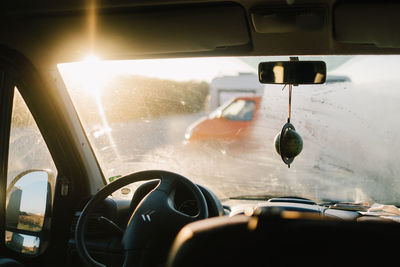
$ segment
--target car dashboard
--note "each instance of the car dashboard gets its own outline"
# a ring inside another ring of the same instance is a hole
[[[262,213],[274,216],[278,215],[284,218],[298,218],[316,220],[325,219],[333,221],[345,221],[360,222],[371,221],[388,222],[388,220],[377,217],[368,216],[364,216],[359,212],[355,210],[348,210],[342,207],[339,209],[334,205],[320,204],[308,199],[297,197],[277,197],[264,200],[231,199],[221,202],[212,191],[203,186],[198,185],[206,200],[209,211],[209,218],[215,217],[222,217],[231,218],[247,216],[257,216]],[[102,202],[90,216],[85,235],[87,248],[91,255],[98,261],[110,266],[123,266],[123,249],[121,243],[123,232],[126,227],[133,212],[144,197],[158,185],[158,181],[151,181],[143,184],[137,188],[131,200],[113,197],[109,197]],[[171,199],[176,210],[192,216],[198,212],[195,200],[189,191],[183,186],[177,185],[175,190],[171,194]],[[69,245],[69,266],[84,266],[80,259],[75,246],[75,228],[81,211],[88,200],[86,200],[76,212],[71,225]]]

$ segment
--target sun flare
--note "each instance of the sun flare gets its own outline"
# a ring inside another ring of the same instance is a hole
[[[117,77],[123,75],[134,75],[178,81],[186,81],[193,80],[210,82],[214,77],[225,75],[236,75],[240,72],[255,72],[257,71],[241,60],[234,58],[196,58],[174,59],[158,59],[136,60],[126,60],[112,61],[102,60],[94,54],[90,54],[80,62],[59,64],[60,71],[69,88],[69,80],[78,83],[84,90],[97,95],[108,82]]]

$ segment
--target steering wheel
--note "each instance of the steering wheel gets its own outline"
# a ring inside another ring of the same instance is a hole
[[[75,232],[76,248],[81,258],[87,266],[106,266],[93,259],[89,254],[84,241],[84,235],[89,215],[94,209],[99,204],[107,197],[117,190],[134,182],[160,179],[159,185],[143,198],[143,199],[132,214],[122,238],[122,243],[125,254],[124,266],[152,266],[159,263],[160,257],[166,257],[165,251],[169,249],[176,235],[183,226],[191,222],[209,217],[208,216],[208,209],[206,201],[200,189],[192,182],[186,178],[176,173],[160,170],[150,170],[133,173],[122,177],[107,185],[95,194],[86,205],[81,213],[77,223]],[[174,208],[172,192],[177,183],[182,183],[191,191],[197,204],[198,212],[194,217],[180,212]]]

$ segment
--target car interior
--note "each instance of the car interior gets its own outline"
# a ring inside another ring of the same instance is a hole
[[[311,168],[314,174],[322,169],[307,160],[314,147],[310,136],[318,135],[318,130],[303,134],[303,139],[295,131],[304,127],[295,120],[312,105],[299,109],[295,101],[303,97],[295,94],[303,88],[304,99],[315,99],[306,95],[308,88],[318,84],[344,86],[349,92],[350,72],[331,73],[331,58],[366,56],[379,57],[400,55],[400,3],[390,1],[290,0],[146,0],[70,0],[48,1],[3,0],[0,6],[0,173],[0,266],[167,266],[171,267],[204,266],[386,266],[396,263],[396,242],[400,237],[400,211],[397,179],[400,172],[395,162],[389,171],[390,183],[375,187],[381,176],[368,181],[372,192],[384,196],[367,205],[363,202],[338,201],[322,197],[317,200],[290,190],[286,193],[260,195],[265,186],[255,182],[248,185],[253,195],[233,194],[224,198],[223,188],[234,187],[241,193],[247,178],[241,172],[241,163],[226,166],[208,153],[200,150],[204,143],[195,143],[195,126],[205,122],[200,115],[185,125],[179,140],[190,152],[175,160],[176,150],[155,153],[153,159],[135,155],[148,139],[157,144],[165,141],[152,130],[145,131],[148,121],[174,115],[169,107],[155,117],[141,117],[147,124],[123,124],[125,110],[117,114],[115,125],[88,132],[87,121],[94,120],[93,129],[104,122],[93,115],[97,106],[84,98],[86,94],[95,98],[96,94],[73,89],[73,81],[68,79],[68,70],[83,73],[73,62],[81,62],[91,54],[108,61],[140,61],[144,70],[144,62],[151,61],[160,65],[160,73],[169,71],[162,63],[166,60],[190,60],[181,73],[192,71],[200,75],[205,69],[195,70],[195,60],[210,59],[251,58],[260,84],[280,84],[271,89],[282,95],[284,103],[279,111],[283,116],[275,139],[262,138],[266,148],[277,157],[272,163],[267,159],[270,154],[261,153],[249,160],[257,163],[246,169],[247,173],[269,177],[269,170],[278,170],[277,179],[290,180],[285,172],[302,173],[302,165]],[[333,146],[345,149],[337,156],[345,159],[348,152],[353,166],[365,165],[377,172],[388,167],[383,161],[367,160],[341,140],[347,136],[337,134]],[[258,101],[267,101],[269,87],[264,87],[264,95],[233,95],[235,99],[257,99],[257,111],[253,100],[246,119],[241,119],[232,110],[231,121],[246,121],[246,127],[274,108],[262,108]],[[365,109],[373,109],[375,121],[370,123],[366,135],[385,136],[385,140],[398,140],[377,130],[389,113],[396,119],[396,110],[374,108],[367,103]],[[132,158],[120,160],[120,155],[109,152],[104,158],[100,153],[114,147],[111,135],[116,136],[125,129],[129,134],[121,138]],[[129,92],[126,108],[143,107],[150,108],[144,93],[139,95],[139,82]],[[393,141],[391,151],[370,150],[398,162],[396,149],[400,142]],[[342,166],[334,173],[326,172],[326,180],[335,174],[349,173],[343,181],[350,181],[356,173]],[[103,74],[81,75],[82,83],[94,80],[101,84]],[[236,146],[231,150],[240,156],[248,148],[233,137]],[[110,96],[106,112],[121,108],[114,96]],[[327,186],[345,194],[344,183],[333,183]],[[208,180],[187,166],[214,174]],[[323,195],[311,179],[307,185],[314,194]],[[362,105],[358,91],[346,100]],[[224,168],[230,171],[220,184],[217,179]],[[234,130],[229,136],[247,138],[240,135],[238,126],[232,126]],[[369,77],[386,86],[386,81],[368,72]],[[374,88],[376,102],[385,102],[379,98],[382,88]],[[354,182],[349,190],[359,191],[362,182]],[[218,147],[218,154],[224,158],[229,151]],[[307,66],[301,59],[316,56]],[[179,81],[167,88],[174,94]],[[395,119],[386,123],[393,129],[398,123]],[[213,126],[208,126],[207,139],[212,137]],[[108,130],[109,145],[101,143]],[[349,126],[348,130],[355,134],[362,130]],[[211,159],[207,166],[201,164],[200,159]],[[231,119],[218,116],[218,124]],[[164,165],[153,164],[152,160],[161,159]],[[165,98],[161,89],[157,93],[161,100]],[[181,127],[175,121],[169,129]],[[374,202],[385,204],[377,210]],[[293,140],[284,137],[289,131]],[[31,151],[37,145],[41,145],[40,150]],[[193,88],[202,86],[192,81]],[[370,143],[365,147],[373,147],[379,144]],[[270,169],[264,169],[263,164],[270,164]],[[261,133],[270,126],[264,124]],[[285,147],[284,141],[295,147]],[[20,109],[27,113],[14,114]],[[290,92],[288,106],[286,93]],[[394,93],[391,100],[397,104]]]

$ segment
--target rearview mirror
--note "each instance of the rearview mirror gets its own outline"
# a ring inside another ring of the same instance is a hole
[[[325,82],[326,78],[326,66],[325,62],[321,61],[278,61],[274,62],[264,62],[260,63],[258,68],[259,78],[259,82],[266,84],[291,84],[295,85],[302,84],[321,84]]]

